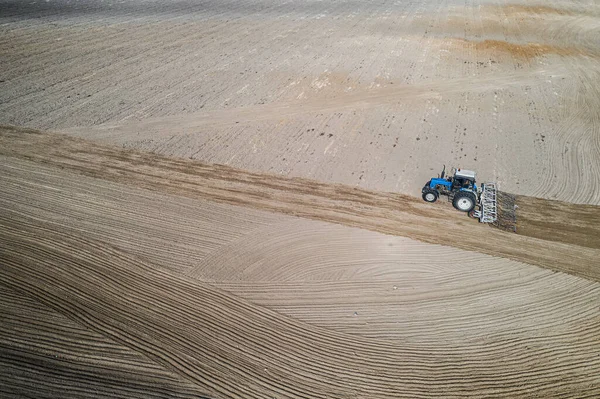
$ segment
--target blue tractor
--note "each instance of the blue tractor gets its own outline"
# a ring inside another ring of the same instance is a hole
[[[453,176],[445,177],[445,165],[443,170],[438,178],[433,178],[425,184],[422,190],[422,198],[427,202],[436,202],[440,195],[447,195],[452,202],[454,207],[459,210],[465,212],[472,212],[478,203],[479,195],[475,180],[475,172],[467,170],[453,169]]]

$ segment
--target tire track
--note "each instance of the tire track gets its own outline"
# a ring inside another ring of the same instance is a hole
[[[411,278],[416,274],[406,274],[408,281],[373,282],[357,280],[341,282],[298,282],[292,283],[247,281],[241,282],[217,282],[212,284],[252,302],[313,325],[350,335],[412,345],[435,346],[441,342],[460,345],[485,341],[500,342],[517,338],[527,340],[534,336],[570,334],[570,328],[578,329],[597,315],[597,307],[593,303],[598,294],[597,287],[582,281],[560,282],[546,272],[504,280],[496,274],[485,283],[485,277],[473,280],[477,288],[469,283],[468,272],[456,277],[460,284],[439,284],[438,274],[428,279]],[[571,292],[579,292],[577,298],[570,297]]]
[[[392,280],[406,278],[409,274],[411,280],[417,275],[433,275],[439,283],[442,273],[456,273],[445,278],[453,279],[466,273],[479,278],[494,272],[494,265],[502,265],[503,273],[508,273],[509,265],[506,260],[475,254],[465,257],[462,250],[422,243],[401,237],[386,236],[384,240],[379,233],[322,222],[294,218],[269,225],[227,243],[211,252],[185,274],[206,281],[263,281],[299,283],[303,282]],[[522,265],[514,263],[514,271],[522,271]],[[442,263],[432,262],[433,259],[444,259]]]
[[[52,128],[93,125],[98,131],[75,129],[71,133],[137,149],[228,164],[244,169],[338,182],[378,190],[402,189],[405,194],[418,195],[418,187],[430,174],[421,160],[436,152],[440,158],[500,180],[503,187],[515,193],[598,205],[597,154],[594,89],[597,72],[599,17],[597,4],[575,1],[555,1],[540,5],[505,2],[454,4],[446,2],[429,3],[332,1],[328,3],[179,1],[168,6],[158,2],[100,4],[87,1],[75,5],[61,0],[52,3],[20,4],[4,0],[5,15],[0,17],[2,64],[0,71],[0,117],[7,123]],[[460,126],[463,132],[459,143],[447,130]],[[298,134],[315,128],[322,132]]]
[[[52,169],[28,162],[5,159],[7,164],[0,168],[3,193],[0,203],[5,219],[18,219],[25,216],[44,223],[46,228],[84,237],[133,255],[162,269],[195,277],[278,312],[321,327],[353,335],[426,345],[441,339],[445,342],[470,342],[492,337],[496,340],[524,336],[541,331],[561,330],[590,316],[589,309],[594,310],[594,291],[586,294],[594,284],[580,279],[558,278],[552,273],[535,267],[488,256],[342,226],[272,214],[252,212],[246,209],[157,195],[71,174],[56,175]],[[246,226],[246,221],[263,226],[256,229]],[[457,328],[468,336],[456,337]],[[551,305],[536,308],[547,301],[550,297]],[[436,329],[428,328],[429,323],[435,323]],[[519,323],[518,335],[513,329]]]
[[[501,337],[505,328],[514,336],[512,324],[519,320],[519,336],[537,329],[565,328],[573,318],[589,318],[585,310],[594,304],[585,292],[590,283],[562,278],[555,280],[552,273],[519,263],[463,251],[326,223],[279,216],[284,221],[253,230],[229,220],[249,219],[248,210],[205,203],[192,204],[121,187],[67,174],[54,175],[50,169],[34,164],[10,161],[11,168],[2,167],[3,194],[0,202],[5,218],[34,217],[48,228],[85,237],[152,262],[167,270],[186,274],[214,284],[253,302],[312,324],[355,335],[429,344],[430,340],[452,341],[457,321],[477,320],[459,329],[471,331],[468,339],[461,337],[459,341],[477,340],[479,335]],[[546,300],[536,292],[551,297],[552,307],[531,307]],[[436,330],[420,331],[421,325],[436,321]],[[573,307],[580,309],[575,314],[555,315]],[[272,222],[271,214],[261,213],[261,221]],[[193,240],[185,240],[189,226],[197,226],[191,232]],[[578,292],[577,303],[570,297],[569,292]],[[231,232],[240,229],[244,233],[236,238]],[[152,203],[160,204],[161,211],[152,208]],[[196,251],[189,251],[194,244],[199,247]],[[355,310],[360,317],[350,317]],[[192,271],[189,266],[200,262]],[[171,206],[178,213],[169,213]],[[207,242],[215,243],[204,249]],[[151,217],[160,212],[160,218]],[[135,208],[127,209],[134,202]]]
[[[600,93],[595,87],[597,79],[600,75],[595,64],[588,62],[570,63],[570,68],[577,72],[570,85],[565,86],[563,121],[553,134],[548,147],[550,156],[545,160],[547,172],[531,195],[554,199],[560,198],[566,202],[597,204],[600,200],[599,188],[600,182],[598,175],[600,167],[597,163],[600,159],[600,143],[598,139],[598,133],[600,129],[600,116],[598,112],[598,97]]]
[[[19,214],[34,214],[57,228],[80,234],[133,253],[143,259],[168,266],[172,270],[184,272],[220,246],[279,219],[280,215],[267,214],[243,208],[243,211],[232,213],[231,207],[204,201],[201,211],[197,207],[196,202],[184,199],[175,202],[169,197],[142,191],[126,191],[120,186],[111,185],[99,180],[88,180],[80,183],[74,175],[60,176],[42,168],[33,168],[28,164],[5,162],[0,167],[0,181],[3,188],[0,200],[0,208]],[[43,200],[37,200],[37,193],[46,192]],[[133,201],[139,206],[133,208],[126,206]],[[136,224],[131,224],[131,220],[136,220]]]

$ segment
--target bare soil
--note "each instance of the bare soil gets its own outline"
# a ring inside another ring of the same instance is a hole
[[[425,1],[128,0],[117,2],[0,0],[0,375],[0,398],[372,398],[555,397],[596,398],[600,396],[600,50],[600,6],[591,1],[555,0],[536,3]],[[445,165],[477,170],[479,181],[496,180],[502,192],[502,221],[495,227],[480,224],[441,201],[431,205],[419,200],[421,186]]]
[[[5,127],[0,133],[0,241],[3,328],[0,338],[1,391],[8,396],[65,397],[109,397],[117,392],[120,397],[352,397],[368,395],[378,398],[426,396],[553,396],[594,397],[598,392],[598,346],[599,250],[595,245],[579,246],[557,237],[549,241],[533,225],[526,235],[504,232],[461,216],[447,203],[431,205],[411,197],[301,179],[267,175],[105,146],[66,136]],[[585,226],[588,220],[574,221],[582,207],[548,204],[567,215],[556,217]]]
[[[547,1],[542,3],[462,2],[329,1],[325,2],[219,1],[132,1],[108,4],[80,0],[76,6],[63,0],[27,4],[4,0],[0,24],[0,123],[61,131],[109,144],[261,172],[307,178],[417,196],[421,185],[446,164],[478,171],[480,180],[496,180],[506,192],[583,204],[600,205],[600,94],[597,83],[600,79],[598,39],[600,10],[595,3],[575,1]]]
[[[178,160],[131,150],[125,151],[112,147],[94,144],[64,135],[48,134],[11,128],[2,128],[0,154],[9,155],[57,166],[85,175],[119,182],[125,184],[196,198],[204,198],[235,205],[241,205],[364,228],[388,234],[401,235],[432,243],[448,245],[512,259],[578,275],[600,281],[600,270],[595,265],[600,253],[598,238],[588,238],[586,247],[561,245],[561,238],[553,238],[557,243],[548,249],[547,242],[538,242],[548,232],[547,228],[536,229],[531,216],[522,223],[529,227],[518,235],[492,228],[464,217],[458,220],[456,210],[441,203],[430,205],[417,198],[394,193],[377,192],[341,185],[333,185],[312,180],[254,173],[219,165],[209,165],[187,160]],[[554,211],[573,216],[556,216],[574,226],[585,226],[584,234],[597,230],[595,218],[575,218],[595,208],[575,205],[567,206],[532,199],[536,206],[546,205],[548,210],[540,209],[540,215]],[[519,204],[527,203],[526,197],[520,197]],[[572,244],[572,240],[565,240],[567,244]]]

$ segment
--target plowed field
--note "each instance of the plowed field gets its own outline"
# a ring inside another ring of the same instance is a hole
[[[544,229],[525,217],[528,228],[522,234],[505,232],[459,218],[450,206],[426,204],[411,197],[254,173],[107,147],[68,137],[15,129],[1,130],[0,254],[2,282],[1,391],[9,396],[60,397],[324,397],[554,396],[593,397],[598,394],[600,277],[598,271],[597,221],[575,218],[589,208],[549,202],[536,205],[554,209],[558,220],[569,220],[592,236],[584,248],[557,237],[543,239]],[[536,200],[518,199],[522,206]]]
[[[481,179],[498,181],[503,189],[513,193],[600,206],[600,69],[599,64],[600,7],[593,1],[553,1],[518,3],[500,1],[289,1],[139,0],[105,3],[93,1],[27,2],[0,0],[0,123],[71,132],[75,135],[117,145],[252,170],[360,186],[364,188],[418,195],[422,183],[441,169],[443,163],[478,171]]]
[[[215,0],[35,1],[0,0],[0,398],[363,398],[600,397],[600,5],[588,0],[515,3],[500,1]],[[419,198],[422,185],[445,164],[477,170],[479,180],[496,180],[511,199],[508,231],[477,223],[442,201],[430,205]]]

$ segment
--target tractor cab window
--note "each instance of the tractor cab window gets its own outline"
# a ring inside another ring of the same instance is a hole
[[[453,182],[453,188],[457,189],[464,188],[470,188],[472,187],[472,183],[469,179],[461,178],[455,178]]]

